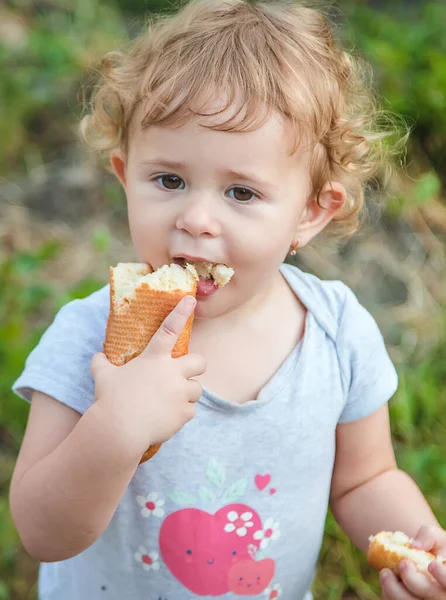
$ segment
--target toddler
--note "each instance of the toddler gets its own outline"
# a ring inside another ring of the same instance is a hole
[[[356,546],[366,551],[369,536],[381,530],[400,530],[415,538],[414,546],[446,554],[446,537],[415,483],[397,468],[390,438],[387,403],[397,389],[397,376],[375,321],[341,281],[322,281],[284,262],[288,252],[293,255],[323,231],[345,236],[356,231],[364,205],[364,186],[378,171],[385,133],[376,128],[376,111],[356,61],[341,48],[325,15],[292,2],[250,2],[243,0],[195,0],[184,6],[176,15],[156,21],[123,52],[111,52],[102,62],[101,78],[88,113],[81,123],[87,145],[106,156],[126,194],[130,229],[136,261],[148,263],[155,269],[174,262],[195,261],[225,264],[236,272],[226,287],[199,285],[196,300],[187,295],[167,318],[141,355],[122,367],[111,366],[102,351],[109,308],[109,286],[63,307],[30,356],[13,390],[32,405],[10,492],[12,515],[26,550],[42,563],[39,579],[39,600],[188,600],[199,597],[233,599],[245,596],[309,600],[328,507]],[[386,599],[446,598],[446,566],[433,562],[430,576],[421,574],[406,560],[400,580],[390,572],[381,572],[383,595]],[[192,311],[196,311],[189,355],[173,360],[170,352]],[[164,443],[152,460],[137,466],[147,446]]]

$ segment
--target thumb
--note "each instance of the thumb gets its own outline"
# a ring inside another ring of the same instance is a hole
[[[90,370],[94,380],[96,380],[100,372],[107,368],[111,366],[111,364],[108,360],[104,353],[98,352],[93,357],[90,366]]]
[[[181,300],[169,315],[165,319],[149,343],[146,350],[152,350],[157,349],[161,351],[171,352],[177,341],[179,336],[186,325],[189,318],[192,314],[196,305],[196,300],[193,296],[187,295],[181,299]]]
[[[439,528],[431,526],[422,526],[417,533],[411,544],[413,548],[429,551],[437,548],[440,541],[438,538],[441,531]]]

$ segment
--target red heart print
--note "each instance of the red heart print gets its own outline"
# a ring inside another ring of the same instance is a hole
[[[222,508],[213,515],[196,508],[185,508],[171,514],[166,518],[161,527],[159,539],[161,555],[166,565],[174,577],[178,580],[189,590],[199,596],[220,596],[231,591],[228,579],[231,568],[238,562],[250,560],[250,548],[258,549],[260,542],[254,539],[254,533],[262,528],[262,523],[258,514],[247,505],[231,504]],[[235,529],[230,531],[224,527],[232,523],[228,515],[232,512],[239,514],[239,519],[233,522]],[[244,519],[249,518],[252,524],[243,531]],[[262,576],[262,582],[266,575],[260,573],[255,576]]]
[[[255,477],[255,481],[256,487],[260,490],[258,491],[262,491],[267,487],[271,480],[271,476],[272,475],[268,474],[263,475],[257,474]]]
[[[271,494],[269,495],[274,495],[276,492],[277,491],[276,488],[270,488],[269,493]]]
[[[240,596],[261,594],[267,587],[272,579],[275,571],[275,564],[272,559],[268,558],[260,561],[246,560],[240,561],[233,566],[229,573],[229,586],[230,590]]]

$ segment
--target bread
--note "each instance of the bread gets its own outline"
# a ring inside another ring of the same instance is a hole
[[[198,275],[201,280],[213,279],[217,287],[224,287],[231,279],[234,274],[234,269],[223,264],[216,264],[201,262],[193,262],[191,263],[186,263],[194,266]]]
[[[423,550],[417,549],[411,547],[411,539],[405,534],[401,532],[394,532],[382,531],[369,539],[369,545],[367,557],[370,565],[376,569],[380,570],[384,568],[390,569],[399,576],[399,565],[401,561],[407,559],[413,561],[419,571],[431,575],[428,571],[428,567],[431,562],[435,560],[443,562],[444,558]]]
[[[110,362],[116,366],[122,366],[140,354],[168,315],[185,295],[191,295],[195,297],[198,277],[195,267],[189,264],[184,267],[176,264],[166,265],[154,272],[149,265],[137,263],[122,263],[110,268],[110,311],[106,329],[106,336],[104,344],[104,352]],[[172,352],[174,358],[187,354],[194,316],[191,315]],[[140,464],[153,456],[158,451],[160,446],[152,446],[146,451],[141,459]]]

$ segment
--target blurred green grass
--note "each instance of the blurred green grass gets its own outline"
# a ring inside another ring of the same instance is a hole
[[[0,6],[0,22],[8,23],[8,35],[0,35],[0,177],[25,175],[34,167],[48,163],[71,149],[80,112],[78,89],[88,81],[84,70],[93,66],[99,56],[136,31],[144,12],[176,4],[159,0],[40,0],[9,0]],[[446,177],[446,40],[444,34],[446,4],[441,1],[389,1],[380,11],[364,0],[340,2],[340,11],[349,21],[355,45],[373,65],[377,85],[387,108],[401,113],[413,126],[409,155],[414,174],[424,173],[403,196],[398,196],[390,202],[388,213],[394,218],[442,193]],[[33,600],[36,596],[36,565],[23,551],[10,518],[7,495],[10,477],[26,421],[28,406],[13,396],[9,388],[23,368],[24,361],[59,307],[72,298],[86,296],[103,283],[88,277],[62,291],[44,276],[45,267],[57,258],[61,250],[57,242],[49,241],[30,251],[0,245],[0,600]],[[446,525],[446,445],[444,408],[446,399],[446,345],[444,341],[427,355],[399,365],[400,387],[391,405],[392,428],[399,465],[418,482],[441,522]],[[337,600],[343,597],[378,598],[377,578],[329,515],[315,590],[317,599]],[[95,252],[105,250],[100,239]]]

